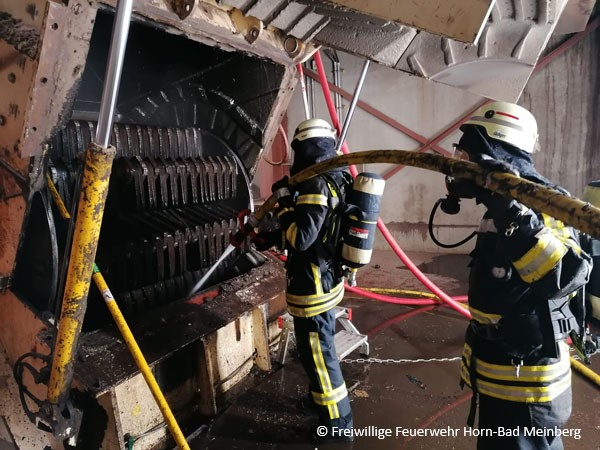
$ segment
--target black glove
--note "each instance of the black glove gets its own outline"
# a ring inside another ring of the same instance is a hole
[[[287,191],[287,195],[289,195],[289,178],[288,176],[284,176],[284,177],[277,181],[273,184],[271,189],[273,194],[279,199],[282,195],[286,195],[286,191]]]
[[[264,251],[269,249],[275,246],[280,247],[282,243],[282,230],[277,230],[279,231],[274,231],[258,233],[251,241],[255,246],[258,251]]]
[[[493,217],[498,217],[506,213],[515,201],[511,199],[495,193],[487,189],[474,185],[473,192],[477,202],[484,204]],[[486,155],[480,155],[475,161],[483,170],[509,173],[518,176],[518,172],[511,164],[501,160],[494,159]]]
[[[498,217],[506,213],[515,201],[511,199],[495,193],[486,189],[481,188],[480,192],[476,195],[476,199],[477,203],[481,203],[485,205],[492,217]]]
[[[276,182],[272,186],[272,191],[274,195],[277,199],[279,204],[279,209],[287,208],[293,205],[293,199],[289,187],[289,179],[286,175],[282,179]]]
[[[475,198],[478,193],[482,189],[473,182],[469,180],[457,178],[450,177],[446,176],[445,182],[447,191],[449,195],[454,197],[468,199]]]

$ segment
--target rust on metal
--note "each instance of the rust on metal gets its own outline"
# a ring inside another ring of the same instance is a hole
[[[40,40],[40,35],[34,28],[24,24],[22,20],[14,18],[13,16],[6,12],[0,12],[0,40],[3,40],[12,46],[21,53],[32,59],[36,58]]]

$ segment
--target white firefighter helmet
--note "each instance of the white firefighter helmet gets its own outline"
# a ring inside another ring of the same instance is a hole
[[[528,153],[532,153],[537,150],[537,142],[538,136],[537,123],[533,115],[526,109],[518,105],[506,102],[499,101],[486,104],[480,108],[465,122],[461,126],[461,131],[463,126],[468,125],[477,125],[483,127],[490,138],[505,142]]]
[[[302,141],[306,139],[318,137],[336,139],[336,130],[326,121],[322,119],[309,119],[300,123],[297,127],[294,134],[293,141]]]
[[[600,208],[600,179],[589,183],[584,189],[583,194],[581,198],[583,201],[588,202],[593,205]]]

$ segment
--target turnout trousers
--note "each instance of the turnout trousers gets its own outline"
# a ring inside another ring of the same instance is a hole
[[[294,329],[300,360],[309,379],[309,387],[312,400],[316,406],[319,417],[319,425],[328,427],[329,431],[334,427],[342,429],[352,428],[352,414],[347,391],[334,345],[335,325],[335,318],[333,309],[311,317],[294,317]]]
[[[563,445],[560,430],[566,423],[571,413],[572,392],[570,388],[548,403],[527,403],[507,401],[479,394],[479,430],[491,430],[496,433],[485,436],[479,435],[477,445],[477,450],[563,450]],[[509,430],[518,430],[518,435],[498,437],[498,429]],[[540,435],[535,434],[536,429]]]

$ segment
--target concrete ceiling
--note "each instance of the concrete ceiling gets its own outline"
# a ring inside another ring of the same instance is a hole
[[[397,0],[216,0],[223,6],[238,8],[244,15],[258,18],[264,25],[276,28],[307,43],[318,44],[368,58],[380,64],[405,72],[476,93],[489,98],[511,101],[518,99],[536,63],[554,30],[563,10],[568,11],[571,17],[562,18],[561,29],[574,32],[587,22],[594,2],[588,0],[430,0],[420,2]]]

